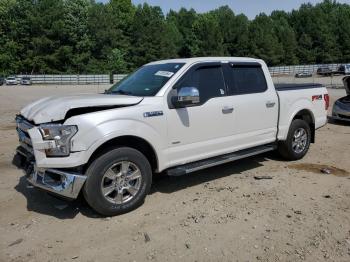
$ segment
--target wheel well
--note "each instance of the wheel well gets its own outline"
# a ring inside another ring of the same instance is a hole
[[[305,109],[300,111],[294,116],[293,120],[298,119],[299,119],[303,120],[309,124],[311,132],[311,142],[314,143],[315,141],[315,124],[313,114],[309,110]]]
[[[137,150],[141,152],[148,160],[151,166],[153,171],[157,170],[158,166],[158,161],[157,156],[154,149],[153,148],[147,141],[141,138],[133,136],[122,136],[110,140],[106,142],[97,148],[90,158],[87,165],[88,166],[98,157],[103,154],[117,147],[123,147],[123,146],[132,148]]]

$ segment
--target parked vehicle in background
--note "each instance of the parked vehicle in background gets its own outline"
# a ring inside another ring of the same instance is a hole
[[[341,74],[347,75],[350,74],[350,64],[343,64],[345,65],[341,65],[338,69],[338,73]]]
[[[10,76],[6,78],[5,81],[6,85],[17,85],[18,83],[16,76]]]
[[[31,78],[27,76],[23,76],[20,81],[20,84],[23,85],[31,85],[32,83]]]
[[[317,74],[323,76],[329,76],[333,75],[334,72],[328,67],[326,66],[322,67],[321,67],[317,69]]]
[[[339,99],[334,103],[332,114],[332,118],[335,120],[349,121],[350,123],[350,76],[348,76],[343,79],[345,89],[347,94],[346,96]]]
[[[326,87],[316,84],[283,84],[275,86],[264,61],[250,58],[218,57],[196,58],[166,60],[149,63],[110,88],[105,94],[87,94],[44,98],[25,107],[16,118],[20,146],[17,149],[18,155],[28,174],[28,181],[34,186],[55,194],[70,198],[77,198],[81,191],[91,207],[98,212],[108,216],[120,214],[133,210],[142,204],[151,187],[153,173],[165,172],[171,176],[179,176],[210,167],[277,149],[286,160],[297,160],[303,158],[308,151],[310,144],[315,141],[315,130],[326,124],[329,99]]]
[[[312,75],[312,72],[298,72],[300,73],[296,73],[295,76],[297,78],[305,78],[312,77],[313,73]]]
[[[5,81],[3,77],[0,76],[0,86],[2,86],[3,85]]]

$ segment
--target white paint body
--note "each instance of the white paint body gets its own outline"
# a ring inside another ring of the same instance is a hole
[[[136,97],[120,95],[81,95],[58,98],[45,98],[25,107],[21,112],[24,117],[37,124],[63,119],[69,109],[88,106],[112,106],[125,105],[125,107],[111,109],[74,116],[67,119],[64,124],[78,126],[79,130],[72,139],[70,156],[62,158],[47,158],[44,151],[35,148],[35,142],[41,143],[42,139],[38,128],[34,127],[30,132],[37,166],[41,168],[65,168],[81,166],[87,163],[93,153],[102,145],[109,140],[123,136],[133,136],[141,138],[149,143],[157,155],[158,167],[157,172],[183,164],[265,144],[286,139],[289,127],[294,116],[300,111],[306,109],[312,113],[316,129],[326,124],[327,120],[327,114],[323,100],[312,101],[312,95],[323,95],[327,93],[326,88],[318,88],[276,92],[274,85],[265,63],[261,60],[246,58],[219,58],[197,58],[160,61],[154,63],[179,62],[186,63],[164,86],[154,97]],[[210,99],[203,105],[178,109],[169,109],[168,104],[168,94],[179,78],[194,64],[213,61],[230,62],[257,62],[261,64],[266,77],[268,89],[263,93],[219,97]],[[162,111],[164,115],[153,117],[144,117],[144,112]],[[233,114],[222,114],[223,107],[234,107]],[[267,108],[266,103],[275,103],[274,107]]]

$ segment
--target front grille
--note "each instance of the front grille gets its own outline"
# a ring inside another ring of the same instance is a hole
[[[350,116],[345,115],[341,114],[339,114],[337,115],[341,118],[348,119],[350,120]]]
[[[16,129],[18,134],[19,140],[21,145],[27,149],[32,149],[32,143],[30,137],[27,131],[35,126],[23,117],[23,116],[18,115],[16,116],[16,121],[17,127]]]

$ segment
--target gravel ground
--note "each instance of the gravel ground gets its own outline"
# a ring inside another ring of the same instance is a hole
[[[150,194],[143,205],[135,211],[118,217],[104,218],[97,215],[81,200],[66,202],[52,197],[27,185],[23,172],[10,165],[17,142],[14,117],[21,107],[46,95],[102,91],[107,86],[55,86],[5,87],[1,86],[0,94],[0,261],[208,261],[350,261],[350,151],[350,125],[343,123],[330,123],[317,131],[316,142],[302,161],[286,162],[273,153],[250,158],[176,178],[160,175],[156,177]],[[332,102],[345,94],[345,90],[329,90]],[[272,179],[256,180],[256,176],[270,176]],[[327,167],[332,174],[322,174],[321,169]]]

